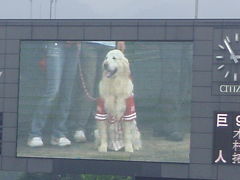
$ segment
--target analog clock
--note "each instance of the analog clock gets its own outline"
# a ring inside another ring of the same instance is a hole
[[[218,62],[222,62],[217,66],[217,70],[219,71],[223,71],[224,73],[224,78],[227,79],[227,78],[232,80],[232,81],[236,82],[240,80],[240,75],[237,70],[238,69],[234,68],[229,69],[226,67],[226,63],[229,64],[229,63],[233,65],[234,66],[239,66],[240,62],[240,52],[238,48],[238,52],[236,48],[236,47],[240,46],[239,38],[240,38],[238,33],[236,33],[235,32],[234,37],[230,38],[229,34],[225,36],[221,44],[218,44],[218,48],[219,48],[221,52],[222,50],[224,55],[216,55],[216,57],[215,57]]]

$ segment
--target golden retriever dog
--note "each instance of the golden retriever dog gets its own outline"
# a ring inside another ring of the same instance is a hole
[[[98,149],[99,152],[105,152],[109,149],[117,151],[124,148],[126,152],[134,152],[134,150],[139,150],[141,147],[141,142],[140,133],[137,127],[136,120],[136,116],[134,100],[133,95],[133,89],[134,87],[130,75],[130,69],[128,60],[120,50],[110,50],[107,54],[102,66],[103,68],[102,78],[99,84],[99,93],[100,97],[97,103],[97,112],[95,117],[97,121],[97,130],[95,133]]]

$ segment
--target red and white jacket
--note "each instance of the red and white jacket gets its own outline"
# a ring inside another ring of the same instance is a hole
[[[126,109],[124,114],[122,118],[122,120],[126,121],[130,121],[135,120],[137,116],[136,115],[135,104],[134,100],[134,96],[133,95],[129,97],[125,100],[126,105]],[[110,116],[112,115],[107,114],[105,110],[104,101],[103,99],[99,98],[97,101],[97,111],[95,117],[96,120],[103,121],[108,119],[109,121],[109,122],[113,123],[116,121]]]

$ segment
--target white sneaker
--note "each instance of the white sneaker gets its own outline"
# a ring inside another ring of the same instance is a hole
[[[29,138],[28,143],[27,141],[28,146],[33,147],[39,147],[43,146],[43,142],[41,137],[32,137],[34,138]]]
[[[74,140],[77,142],[86,142],[87,140],[85,134],[83,130],[79,130],[75,132],[74,136]]]
[[[58,138],[52,137],[51,140],[51,144],[53,145],[62,146],[60,147],[71,145],[71,142],[68,138],[64,137]]]

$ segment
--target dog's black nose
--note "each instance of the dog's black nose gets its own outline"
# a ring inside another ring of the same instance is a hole
[[[104,65],[104,69],[107,69],[108,68],[108,64],[106,63],[104,63],[103,67]]]

